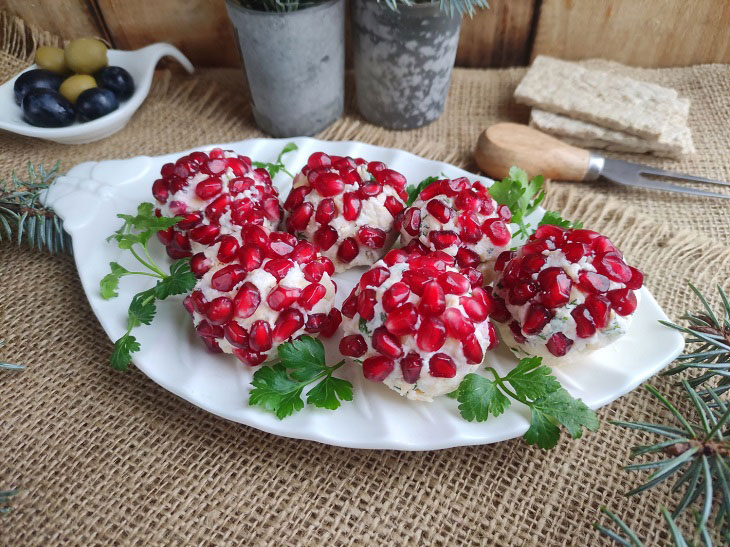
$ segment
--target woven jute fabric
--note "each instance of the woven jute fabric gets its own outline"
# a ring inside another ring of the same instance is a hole
[[[20,487],[12,513],[0,519],[2,545],[218,544],[330,545],[363,544],[597,545],[603,541],[590,525],[600,519],[599,506],[606,505],[621,516],[651,545],[667,544],[668,536],[658,513],[659,502],[668,503],[668,487],[661,487],[633,499],[622,496],[642,479],[622,470],[630,447],[648,438],[607,424],[608,419],[655,421],[671,419],[640,389],[599,410],[602,428],[578,441],[563,440],[556,449],[543,453],[518,439],[493,445],[424,452],[351,450],[277,437],[215,417],[167,393],[136,370],[118,374],[106,364],[112,346],[94,317],[81,289],[72,258],[19,248],[0,242],[0,336],[7,344],[0,349],[2,360],[27,364],[25,372],[0,374],[0,488]],[[730,217],[726,203],[604,186],[578,186],[550,183],[548,206],[607,234],[647,275],[646,284],[672,317],[695,305],[685,283],[690,280],[708,292],[717,284],[727,287],[730,274]],[[249,101],[236,71],[210,71],[189,78],[174,71],[160,71],[147,101],[124,130],[103,141],[81,146],[67,146],[0,134],[0,172],[4,177],[30,160],[47,166],[60,159],[64,170],[81,161],[166,153],[206,144],[261,136],[253,124]],[[328,139],[357,139],[471,167],[471,149],[481,129],[499,120],[526,121],[528,111],[509,100],[524,70],[456,70],[445,116],[429,127],[409,132],[386,131],[363,122],[349,105],[348,115],[318,136]],[[729,67],[706,66],[682,69],[629,71],[638,76],[676,88],[693,101],[690,118],[699,154],[681,164],[660,163],[701,174],[730,179]],[[0,82],[26,66],[35,46],[57,39],[0,14]],[[668,379],[654,378],[651,383],[676,396]]]

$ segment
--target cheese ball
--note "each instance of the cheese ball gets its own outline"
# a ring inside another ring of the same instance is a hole
[[[568,361],[609,345],[626,333],[639,301],[639,290],[643,283],[643,274],[635,268],[627,265],[621,253],[607,238],[594,231],[579,229],[567,230],[553,225],[543,225],[515,252],[507,251],[500,256],[495,267],[498,273],[494,283],[495,308],[492,314],[503,340],[518,357],[533,355],[543,357],[544,361],[555,364]]]
[[[424,254],[398,249],[391,251],[362,276],[358,284],[342,305],[343,337],[339,345],[340,353],[362,364],[363,374],[367,379],[384,383],[392,389],[412,400],[430,401],[435,397],[454,391],[467,373],[475,371],[482,362],[486,351],[497,344],[495,328],[488,319],[490,305],[487,294],[481,287],[472,285],[467,276],[458,272],[454,258],[441,251]]]
[[[356,266],[370,265],[383,256],[392,245],[397,235],[394,225],[394,217],[404,209],[406,179],[399,173],[388,168],[381,162],[367,162],[360,158],[330,156],[322,152],[316,152],[309,157],[307,164],[295,177],[292,189],[284,204],[286,230],[291,233],[314,244],[318,252],[332,260],[338,273]]]

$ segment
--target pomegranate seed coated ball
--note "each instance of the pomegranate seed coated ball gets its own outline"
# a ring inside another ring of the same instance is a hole
[[[426,253],[398,249],[391,251],[364,274],[342,306],[344,336],[339,345],[340,353],[362,363],[364,377],[374,381],[381,381],[409,399],[431,401],[433,397],[446,394],[456,389],[465,375],[476,370],[488,349],[492,349],[497,343],[496,333],[488,318],[492,298],[480,287],[481,280],[474,286],[468,272],[456,267],[454,258],[441,251]]]
[[[232,253],[227,247],[227,235],[200,253],[199,266],[194,266],[195,257],[190,261],[193,271],[199,279],[191,295],[185,298],[184,305],[193,318],[196,330],[211,351],[233,353],[244,363],[255,366],[275,355],[277,346],[281,343],[304,334],[332,336],[341,322],[340,311],[333,307],[336,287],[330,276],[335,271],[330,260],[318,255],[310,243],[296,240],[293,235],[282,232],[267,232],[263,227],[252,224],[243,227],[240,238],[244,243]]]
[[[622,255],[606,237],[592,231],[580,229],[568,230],[553,225],[543,225],[537,230],[517,252],[506,251],[500,255],[495,265],[497,276],[494,285],[495,310],[492,314],[493,319],[502,322],[498,326],[504,341],[519,356],[526,354],[540,356],[554,363],[566,361],[565,356],[573,357],[609,345],[626,332],[638,302],[644,274],[626,264]]]
[[[153,183],[152,192],[159,205],[159,214],[166,216],[184,216],[183,220],[168,230],[158,232],[158,238],[166,247],[168,254],[175,259],[186,257],[203,250],[224,234],[237,234],[243,225],[259,225],[270,231],[275,229],[279,223],[281,214],[277,192],[272,183],[268,172],[264,169],[254,169],[250,158],[237,155],[233,152],[214,149],[208,154],[198,151],[182,157],[175,162],[163,165],[160,178]]]
[[[397,223],[404,245],[415,241],[431,250],[441,250],[456,258],[457,266],[463,268],[468,267],[478,269],[489,282],[494,278],[493,265],[498,255],[509,247],[511,236],[508,225],[512,215],[507,206],[501,206],[491,197],[487,188],[479,181],[472,183],[463,177],[451,180],[446,179],[435,181],[423,189],[412,206],[407,208]]]
[[[384,255],[398,235],[393,227],[394,219],[404,208],[406,180],[404,176],[388,168],[381,162],[368,162],[359,158],[329,156],[321,152],[316,152],[309,157],[307,164],[295,178],[292,189],[284,204],[286,230],[300,238],[312,242],[320,253],[332,260],[338,273],[359,265],[370,265]]]

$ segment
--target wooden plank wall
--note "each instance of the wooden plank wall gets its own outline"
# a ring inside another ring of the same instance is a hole
[[[491,9],[481,11],[472,19],[464,18],[457,57],[457,66],[496,67],[526,65],[537,54],[548,54],[570,59],[601,57],[641,66],[678,66],[713,62],[730,63],[730,0],[564,0],[490,0]],[[168,41],[178,46],[198,66],[238,66],[239,59],[225,7],[225,0],[0,0],[0,8],[22,17],[26,21],[66,38],[94,35],[105,38],[117,48],[134,49],[155,41]]]

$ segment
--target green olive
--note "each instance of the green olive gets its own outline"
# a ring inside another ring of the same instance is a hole
[[[78,74],[91,74],[107,65],[107,47],[99,40],[92,38],[80,38],[74,40],[67,44],[64,51],[65,63],[72,71]]]
[[[69,71],[65,64],[64,55],[64,51],[60,48],[48,46],[42,46],[36,49],[34,60],[39,67],[61,75],[67,74]]]
[[[97,87],[97,84],[95,80],[92,76],[81,74],[76,74],[65,79],[62,83],[59,90],[61,94],[70,102],[74,104],[81,93],[89,89]]]

